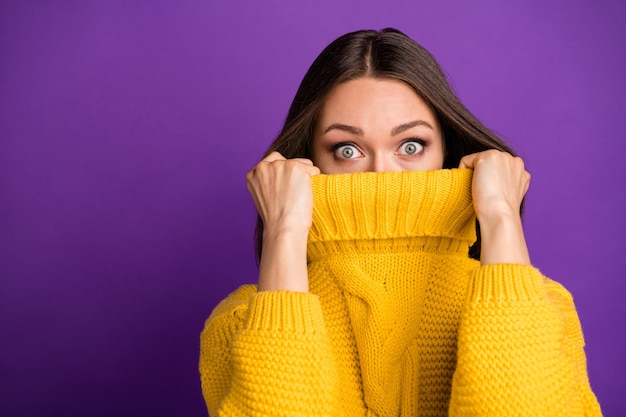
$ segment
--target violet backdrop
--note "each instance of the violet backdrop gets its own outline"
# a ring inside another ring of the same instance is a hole
[[[197,369],[199,334],[214,305],[239,285],[256,281],[252,236],[255,212],[246,190],[244,177],[279,130],[294,92],[309,64],[328,42],[346,32],[363,28],[398,27],[430,50],[445,68],[465,105],[521,152],[532,175],[525,224],[533,262],[547,275],[564,284],[574,294],[587,342],[588,369],[592,385],[607,416],[626,415],[623,396],[626,343],[625,269],[624,160],[626,1],[386,1],[225,1],[197,0],[21,1],[3,0],[0,11],[0,416],[206,416]]]

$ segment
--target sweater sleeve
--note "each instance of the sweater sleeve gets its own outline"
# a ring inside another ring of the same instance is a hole
[[[472,272],[466,303],[461,320],[458,342],[457,366],[453,380],[449,416],[518,416],[522,415],[551,416],[601,416],[600,407],[589,385],[583,348],[584,344],[580,323],[570,293],[559,284],[545,277],[535,268],[528,266],[500,264],[483,266]]]
[[[256,287],[247,286],[241,288],[217,306],[209,318],[201,335],[200,371],[203,393],[210,416],[285,416],[290,415],[311,416],[334,415],[338,381],[336,365],[326,330],[318,297],[311,294],[282,291],[256,293]]]

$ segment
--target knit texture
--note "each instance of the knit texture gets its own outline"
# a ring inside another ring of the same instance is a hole
[[[257,293],[255,286],[243,286],[216,307],[202,331],[200,365],[203,393],[211,416],[591,416],[602,415],[588,382],[582,334],[571,296],[562,286],[544,276],[533,267],[507,264],[483,266],[468,257],[468,249],[475,240],[475,216],[471,202],[471,170],[442,170],[434,171],[313,176],[314,210],[307,251],[310,294],[281,291]]]

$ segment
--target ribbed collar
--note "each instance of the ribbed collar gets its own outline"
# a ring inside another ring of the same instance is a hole
[[[443,237],[472,243],[476,240],[475,219],[471,195],[471,185],[472,171],[464,169],[343,174],[337,175],[317,175],[312,178],[312,183],[314,202],[312,227],[309,234],[309,243],[333,241],[385,239],[416,237]]]

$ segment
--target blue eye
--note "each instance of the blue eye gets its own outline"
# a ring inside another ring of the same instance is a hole
[[[343,159],[349,159],[358,158],[361,154],[355,145],[349,144],[340,144],[335,147],[334,151],[336,156]]]
[[[418,154],[422,151],[424,147],[423,144],[417,141],[407,141],[402,144],[399,149],[399,153],[405,155],[414,155]]]

